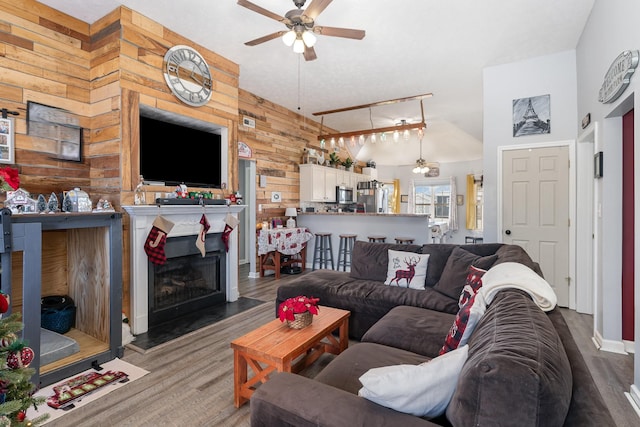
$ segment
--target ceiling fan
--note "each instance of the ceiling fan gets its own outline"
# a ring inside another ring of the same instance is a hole
[[[293,0],[294,5],[298,8],[287,12],[284,17],[263,8],[246,0],[238,0],[237,4],[282,23],[286,25],[288,31],[280,31],[246,42],[246,46],[254,46],[282,36],[283,42],[289,46],[293,45],[294,52],[304,54],[305,60],[310,61],[317,58],[314,48],[316,38],[314,34],[355,39],[364,39],[365,31],[361,30],[322,26],[315,26],[315,19],[333,0],[312,0],[307,9],[302,9],[307,0]]]

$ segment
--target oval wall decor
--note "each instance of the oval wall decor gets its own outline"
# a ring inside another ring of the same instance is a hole
[[[615,101],[624,91],[628,85],[638,63],[638,50],[633,51],[627,50],[621,53],[612,63],[605,75],[603,83],[599,93],[599,102],[604,103],[609,103]]]

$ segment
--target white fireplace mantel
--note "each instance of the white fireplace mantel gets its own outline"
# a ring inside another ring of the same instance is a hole
[[[200,231],[200,220],[204,212],[210,225],[208,234],[224,232],[226,215],[230,214],[237,218],[239,212],[246,207],[242,205],[219,206],[215,205],[135,205],[122,207],[130,217],[130,306],[131,312],[129,317],[133,335],[148,332],[148,258],[144,250],[144,244],[152,226],[154,219],[159,215],[174,223],[172,230],[168,233],[167,237],[194,236],[194,245],[196,237]],[[226,293],[227,301],[235,301],[239,298],[238,283],[238,232],[236,227],[230,235],[229,248],[226,259]]]

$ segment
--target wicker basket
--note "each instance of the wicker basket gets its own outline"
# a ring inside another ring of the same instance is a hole
[[[290,328],[297,329],[301,329],[310,325],[311,325],[313,319],[313,315],[308,311],[302,313],[294,313],[295,320],[293,321],[287,320],[287,324]]]
[[[76,308],[72,299],[67,296],[50,296],[42,298],[41,307],[41,327],[61,334],[68,332],[75,323]]]

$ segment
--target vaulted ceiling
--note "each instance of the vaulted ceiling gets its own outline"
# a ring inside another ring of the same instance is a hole
[[[438,0],[334,0],[317,16],[316,25],[366,30],[366,36],[360,40],[319,35],[315,48],[317,60],[307,61],[277,38],[255,46],[245,46],[245,42],[288,28],[281,23],[240,6],[233,0],[41,0],[41,2],[91,24],[122,4],[240,65],[240,87],[316,121],[320,120],[316,112],[429,93],[434,96],[423,101],[427,129],[424,136],[423,157],[429,161],[448,162],[480,159],[482,155],[482,68],[573,49],[577,43],[595,0],[460,0],[453,2]],[[392,126],[404,119],[411,123],[421,120],[420,101],[408,101],[389,105],[324,116],[324,125],[344,131]],[[373,160],[380,165],[406,165],[414,163],[419,153],[418,138],[414,137],[408,142],[366,144],[355,148],[358,160]],[[280,16],[295,8],[292,0],[251,0],[255,4]],[[307,0],[306,8],[315,0]]]

